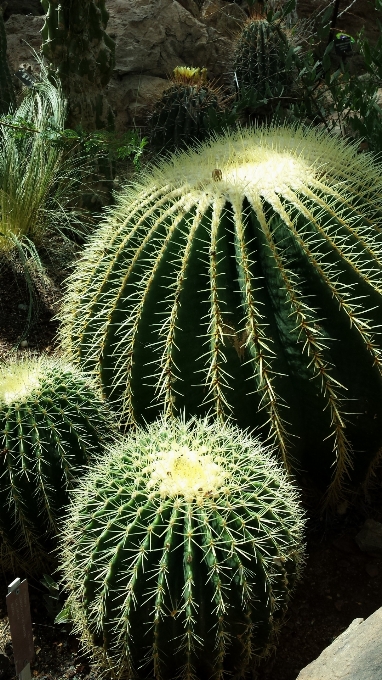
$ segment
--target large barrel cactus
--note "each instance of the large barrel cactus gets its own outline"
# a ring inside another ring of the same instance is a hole
[[[114,429],[112,418],[92,381],[78,370],[56,359],[40,358],[31,358],[20,362],[10,362],[0,367],[0,556],[2,569],[18,567],[32,572],[46,566],[52,558],[47,554],[52,547],[52,538],[57,532],[57,523],[69,501],[68,491],[82,474],[91,460],[99,457],[105,444],[109,442]]]
[[[70,281],[62,313],[62,343],[68,356],[99,377],[105,394],[121,409],[125,423],[152,419],[163,410],[169,417],[181,410],[197,415],[212,411],[220,418],[234,417],[240,426],[269,428],[287,468],[314,473],[316,483],[327,485],[332,475],[331,498],[337,497],[349,473],[356,481],[365,480],[378,460],[377,452],[382,443],[382,356],[379,329],[382,319],[382,175],[368,154],[358,155],[355,147],[316,129],[284,125],[236,131],[162,163],[120,194],[117,205],[91,240]]]
[[[65,522],[61,544],[61,564],[64,584],[69,592],[67,607],[74,621],[76,631],[95,656],[113,670],[113,677],[147,677],[163,680],[220,679],[227,677],[242,677],[250,662],[270,651],[285,612],[303,560],[302,532],[304,523],[295,490],[273,458],[269,450],[233,426],[194,420],[167,421],[162,418],[118,444],[80,484]]]
[[[151,131],[151,138],[154,144],[169,149],[173,149],[190,144],[194,141],[203,141],[208,135],[208,116],[211,109],[215,111],[221,110],[221,98],[218,90],[212,84],[207,81],[207,69],[187,67],[178,67],[174,69],[169,88],[164,91],[161,97],[156,103],[150,115],[149,120]]]

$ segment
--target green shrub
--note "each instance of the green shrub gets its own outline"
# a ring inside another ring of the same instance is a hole
[[[88,463],[98,458],[105,444],[110,441],[114,428],[112,419],[92,381],[78,370],[59,360],[42,357],[10,362],[0,367],[0,499],[2,511],[0,517],[0,558],[3,569],[18,568],[31,572],[44,568],[53,559],[49,552],[54,544],[52,540],[57,533],[57,523],[68,503],[68,492],[84,472]]]
[[[161,418],[146,429],[140,429],[107,452],[102,462],[85,477],[73,496],[73,503],[64,524],[61,545],[63,582],[70,593],[66,607],[85,646],[105,665],[112,670],[112,677],[147,677],[159,679],[224,678],[229,672],[234,678],[241,677],[250,664],[270,651],[286,610],[303,558],[302,532],[304,523],[295,490],[266,447],[233,426],[194,420],[166,422]]]

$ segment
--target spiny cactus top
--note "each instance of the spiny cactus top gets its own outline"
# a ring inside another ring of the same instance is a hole
[[[303,557],[303,518],[295,491],[267,448],[234,427],[216,422],[159,419],[145,430],[140,429],[107,453],[103,461],[85,478],[73,496],[73,504],[64,525],[61,544],[63,580],[69,592],[68,608],[84,644],[115,673],[113,677],[149,677],[158,680],[222,679],[228,673],[241,678],[251,661],[269,651],[286,609]]]
[[[112,420],[97,389],[90,380],[77,369],[57,359],[32,358],[19,362],[10,362],[0,367],[0,553],[3,568],[18,564],[31,572],[48,561],[47,552],[51,546],[50,538],[57,531],[57,522],[68,502],[68,491],[75,483],[89,461],[99,456],[105,444],[109,441],[113,430]]]
[[[205,139],[208,134],[208,114],[211,109],[218,110],[222,108],[222,100],[219,90],[211,83],[207,82],[207,69],[179,66],[174,69],[170,87],[164,91],[161,98],[157,101],[149,118],[149,122],[151,129],[151,138],[156,145],[161,145],[168,149],[173,149]]]
[[[234,416],[241,426],[268,425],[286,465],[313,472],[316,483],[327,484],[334,472],[332,491],[337,494],[354,465],[354,479],[364,479],[382,442],[382,356],[379,326],[382,321],[382,174],[369,155],[358,155],[355,147],[316,129],[285,125],[231,133],[159,165],[121,193],[115,206],[89,244],[70,281],[62,313],[62,343],[68,355],[98,376],[105,393],[122,408],[125,422],[154,418],[162,409],[170,416],[182,409],[197,415],[212,409],[219,418]]]

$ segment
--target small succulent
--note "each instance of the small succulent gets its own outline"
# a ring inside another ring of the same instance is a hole
[[[160,680],[207,678],[221,680],[228,672],[232,678],[240,678],[250,665],[269,652],[282,621],[303,562],[303,515],[294,487],[276,462],[269,449],[234,426],[194,418],[186,422],[184,418],[170,421],[161,418],[144,429],[140,428],[109,450],[102,461],[81,481],[63,527],[60,554],[64,585],[69,594],[66,607],[85,646],[105,666],[112,671],[112,678],[148,677]]]
[[[180,66],[175,68],[169,86],[155,106],[150,116],[151,138],[155,145],[171,150],[181,147],[196,141],[202,141],[209,134],[208,115],[211,110],[218,111],[222,108],[220,92],[207,80],[207,69]]]

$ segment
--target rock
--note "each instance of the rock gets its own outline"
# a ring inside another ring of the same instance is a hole
[[[4,21],[7,21],[11,15],[16,14],[34,15],[36,16],[44,14],[44,11],[41,4],[41,0],[7,0],[4,4]]]
[[[127,127],[139,123],[145,123],[147,115],[152,106],[161,96],[163,92],[170,84],[168,79],[147,75],[132,75],[118,80],[113,78],[109,86],[107,96],[112,107],[116,113],[115,122],[116,129],[123,130]]]
[[[196,18],[200,18],[200,9],[198,5],[195,1],[196,0],[178,0],[179,4],[180,4]]]
[[[372,519],[367,519],[359,533],[356,535],[355,539],[360,549],[365,552],[373,552],[382,553],[382,524]]]
[[[215,28],[220,33],[232,39],[238,34],[249,17],[240,6],[234,3],[225,3],[220,0],[207,0],[203,6],[201,16],[206,24]]]
[[[377,564],[370,562],[372,563],[368,563],[365,565],[365,569],[368,575],[372,578],[374,578],[378,576],[379,574],[379,569]]]
[[[7,55],[10,68],[12,73],[16,72],[20,67],[30,70],[34,73],[40,72],[33,54],[32,49],[39,53],[41,42],[41,36],[40,32],[44,23],[44,18],[39,16],[31,16],[19,14],[15,14],[10,17],[6,23],[7,45]]]
[[[381,680],[382,672],[382,646],[380,642],[382,635],[382,607],[365,620],[359,618],[354,620],[345,632],[335,639],[333,643],[323,651],[317,659],[303,669],[298,675],[297,680]]]
[[[211,77],[218,77],[226,70],[231,50],[229,41],[215,29],[206,25],[197,19],[176,0],[109,0],[106,4],[110,15],[107,31],[116,41],[116,62],[115,71],[118,76],[143,74],[164,78],[170,75],[176,66],[183,65],[207,68]]]

